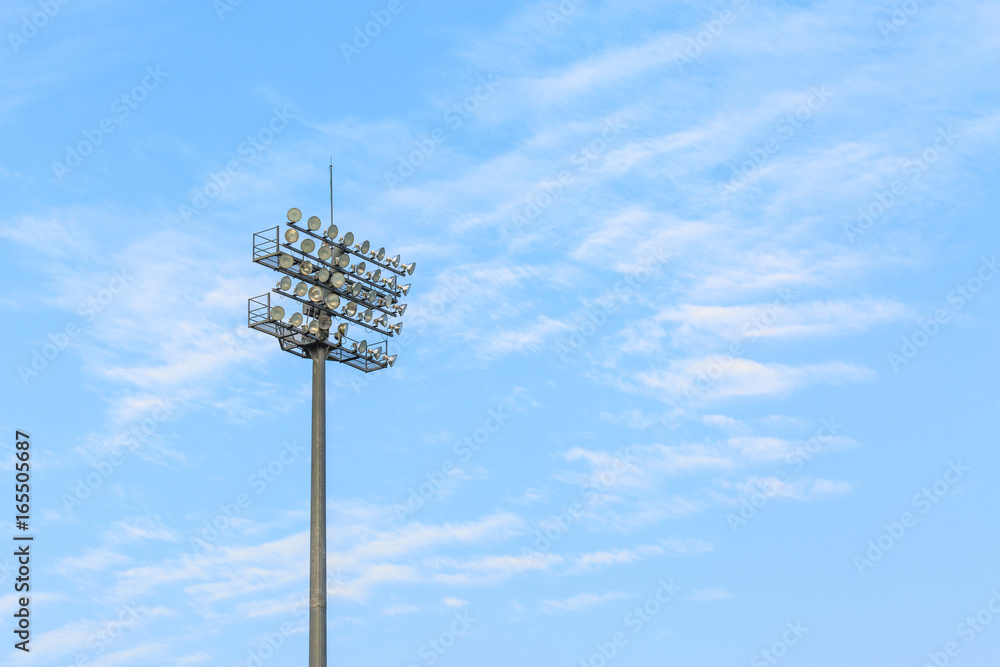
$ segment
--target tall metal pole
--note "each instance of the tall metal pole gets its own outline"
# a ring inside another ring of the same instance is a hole
[[[326,550],[326,430],[325,371],[329,347],[318,344],[309,350],[313,361],[312,379],[311,501],[310,562],[309,657],[309,667],[327,667],[327,595]]]

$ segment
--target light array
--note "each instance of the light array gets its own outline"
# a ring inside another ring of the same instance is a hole
[[[301,210],[293,208],[288,211],[288,226],[282,237],[279,226],[254,234],[254,261],[284,274],[272,292],[302,305],[301,312],[286,313],[285,307],[271,304],[271,293],[249,300],[249,326],[277,337],[283,349],[305,357],[309,356],[307,348],[320,344],[330,348],[329,358],[368,372],[393,366],[397,355],[388,355],[388,338],[400,334],[403,324],[400,319],[407,307],[398,300],[409,293],[410,285],[398,285],[398,279],[413,274],[416,263],[402,264],[399,255],[389,258],[384,248],[373,249],[368,240],[357,243],[353,233],[348,231],[341,236],[337,227],[331,224],[325,231],[320,217],[313,216],[303,223]],[[363,329],[365,337],[358,341],[347,336],[352,324]],[[379,342],[368,343],[371,335],[379,337]]]

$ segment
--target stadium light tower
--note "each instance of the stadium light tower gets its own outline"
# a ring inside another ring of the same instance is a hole
[[[368,373],[392,367],[397,355],[389,355],[388,339],[401,332],[402,322],[388,323],[404,314],[407,305],[397,302],[409,292],[410,285],[399,285],[396,280],[414,273],[415,263],[401,265],[399,254],[389,259],[384,248],[373,249],[367,240],[358,243],[350,231],[341,234],[332,221],[332,170],[331,166],[331,225],[321,233],[322,221],[314,215],[303,224],[300,209],[290,208],[283,242],[279,226],[254,234],[253,261],[283,274],[275,288],[269,293],[248,300],[248,326],[277,338],[282,350],[312,360],[311,506],[310,517],[310,566],[309,667],[327,667],[326,482],[326,436],[325,379],[326,363],[329,359]],[[272,293],[302,309],[287,315],[284,307],[271,302]],[[351,326],[361,329],[364,338],[357,340],[347,336]],[[379,340],[369,342],[373,335]]]

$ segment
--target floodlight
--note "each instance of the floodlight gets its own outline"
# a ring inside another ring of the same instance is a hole
[[[396,278],[414,272],[415,264],[401,265],[399,255],[389,258],[384,247],[375,247],[369,239],[356,242],[354,233],[345,230],[342,234],[334,223],[333,168],[331,164],[330,225],[323,231],[320,216],[304,218],[300,208],[287,210],[288,225],[279,225],[253,235],[253,261],[278,272],[278,281],[273,291],[302,304],[287,310],[273,299],[271,292],[248,300],[248,325],[277,339],[282,350],[312,361],[312,407],[310,548],[309,665],[326,667],[327,627],[326,472],[326,415],[327,409],[326,362],[334,361],[368,373],[389,368],[397,358],[388,354],[389,338],[402,332],[401,318],[390,327],[389,321],[403,314],[406,305],[397,305],[400,295]],[[356,324],[380,339],[371,341],[348,338],[349,323]]]
[[[400,304],[395,307],[398,315],[401,316],[404,314],[407,307],[407,304]]]
[[[411,286],[411,284],[407,284],[407,285],[401,287],[400,289],[403,295],[407,295],[409,290]]]
[[[414,273],[415,267],[416,262],[411,262],[410,264],[403,266],[406,271],[408,275],[412,275]]]

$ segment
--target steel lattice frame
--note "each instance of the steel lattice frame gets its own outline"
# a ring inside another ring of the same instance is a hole
[[[278,339],[282,349],[303,358],[311,358],[310,350],[319,344],[329,348],[328,360],[340,362],[367,373],[387,368],[393,362],[388,356],[388,339],[400,333],[402,323],[386,326],[387,317],[399,317],[405,310],[405,305],[397,306],[396,301],[407,292],[395,283],[395,278],[411,274],[414,266],[398,268],[398,256],[392,259],[378,259],[379,253],[374,251],[362,252],[361,244],[345,243],[345,238],[336,239],[310,229],[299,221],[286,223],[299,234],[299,239],[312,238],[317,245],[310,254],[280,238],[281,225],[254,234],[253,261],[312,287],[320,287],[327,294],[335,294],[344,302],[357,304],[356,316],[350,316],[341,308],[335,309],[328,307],[325,301],[315,302],[275,287],[272,292],[303,305],[303,326],[296,327],[285,321],[272,318],[271,292],[248,300],[248,326]],[[307,322],[327,314],[334,323],[339,321],[360,327],[382,337],[361,354],[357,349],[358,341],[345,335],[332,335],[337,329],[336,323],[328,331],[310,332]],[[390,279],[373,280],[374,271],[366,270],[369,263],[380,272],[390,274]],[[342,267],[336,262],[341,254],[357,260],[349,267]],[[322,260],[316,254],[325,245],[334,253],[330,260]],[[331,278],[325,282],[320,281],[318,275],[320,267],[330,271]],[[332,279],[337,274],[344,275],[344,285],[339,288],[333,286]],[[308,260],[317,270],[302,274],[301,266]],[[291,257],[291,266],[283,267],[280,263],[281,256]],[[385,345],[384,354],[375,355],[373,347]],[[364,310],[372,310],[372,321],[365,321]],[[359,294],[353,294],[356,284],[363,291]],[[356,270],[364,262],[365,269]]]

